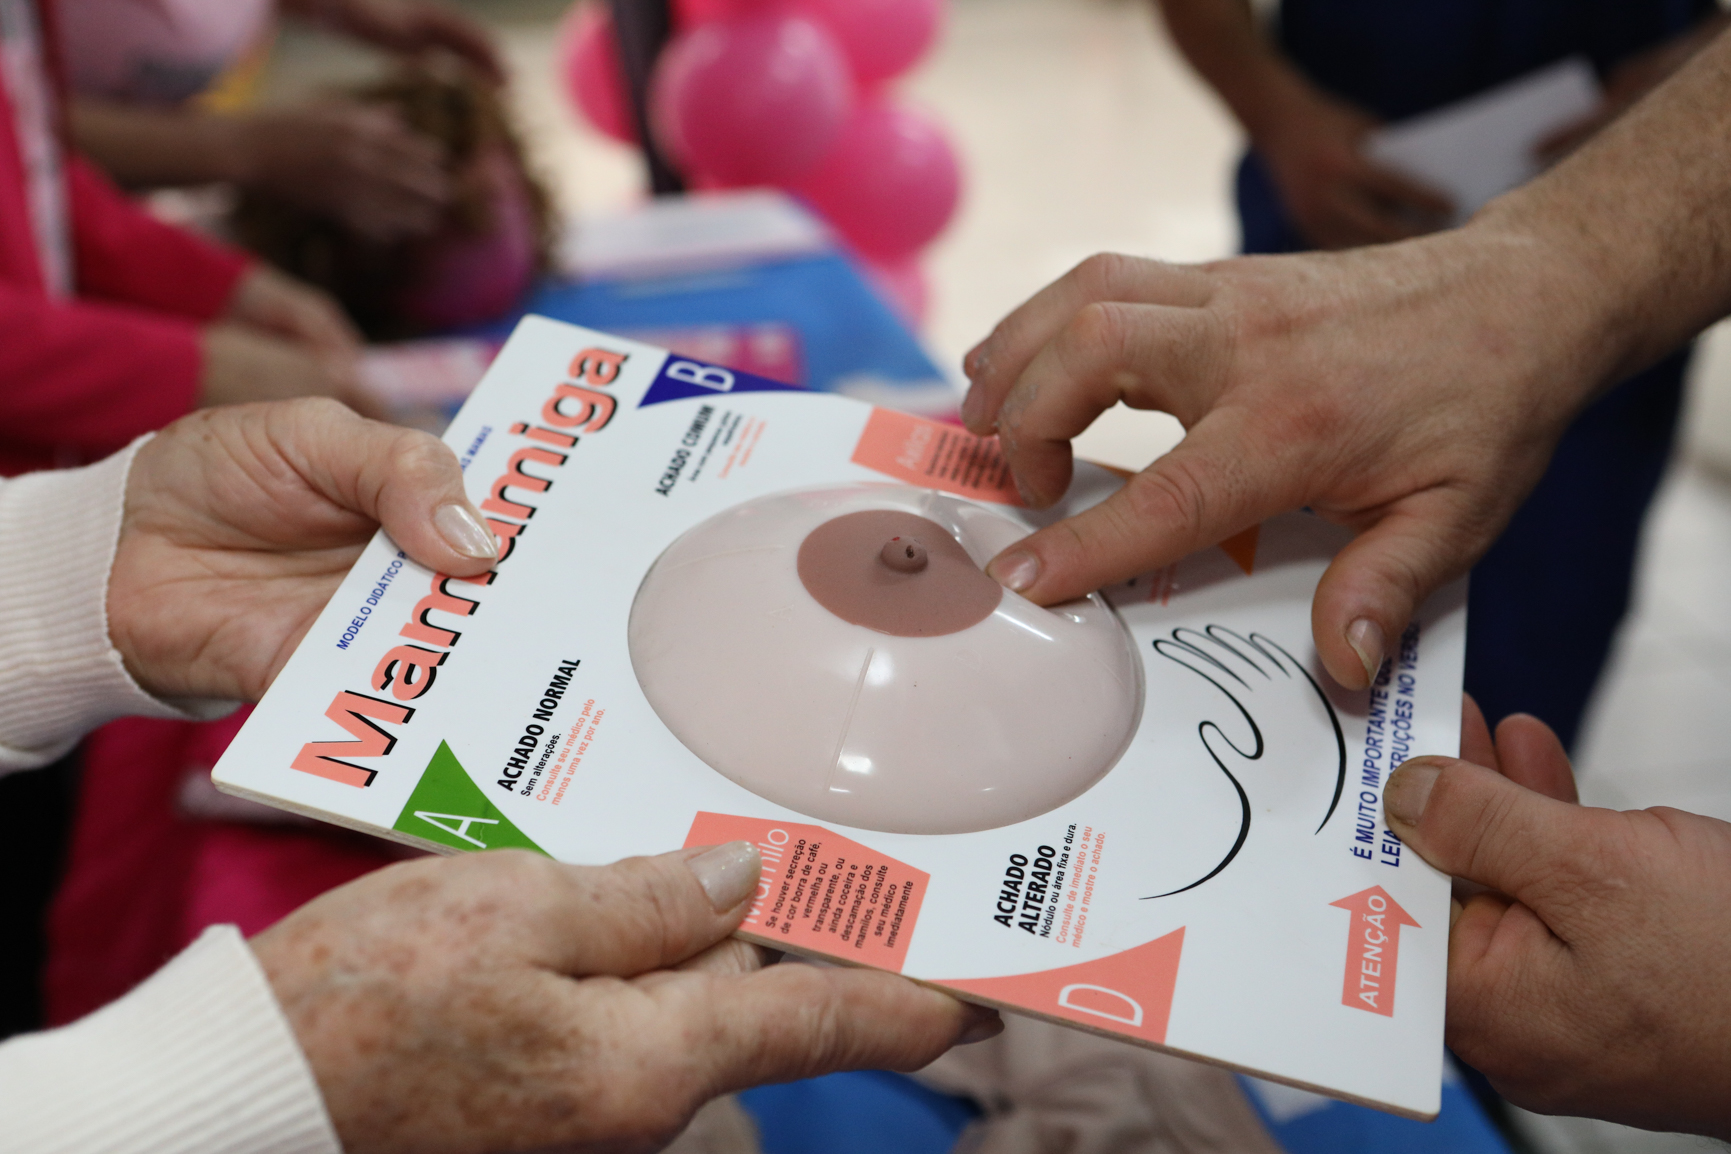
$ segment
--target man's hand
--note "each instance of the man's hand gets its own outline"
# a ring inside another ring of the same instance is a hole
[[[1446,195],[1363,155],[1365,139],[1378,123],[1373,117],[1318,92],[1310,92],[1280,108],[1268,126],[1254,137],[1255,148],[1262,154],[1300,234],[1315,248],[1334,249],[1406,239],[1447,226],[1455,209]]]
[[[1450,934],[1447,1036],[1448,1045],[1517,1105],[1543,1112],[1593,1116],[1643,1127],[1731,1136],[1731,824],[1666,808],[1624,813],[1576,805],[1567,757],[1554,735],[1535,718],[1517,714],[1499,725],[1494,746],[1471,708],[1462,751],[1483,763],[1427,756],[1407,762],[1388,779],[1384,801],[1389,824],[1407,844],[1438,869],[1490,889],[1467,900]]]
[[[416,562],[458,577],[485,572],[496,556],[496,544],[464,494],[461,471],[450,449],[428,434],[367,421],[331,400],[310,400],[199,411],[172,424],[143,447],[132,464],[107,601],[110,635],[133,677],[149,692],[167,698],[257,699],[263,693],[380,523]]]
[[[1515,236],[1480,229],[1348,253],[1241,259],[1193,268],[1113,255],[1092,258],[1012,312],[968,358],[964,421],[977,435],[996,433],[1028,504],[1044,508],[1062,495],[1071,477],[1071,439],[1114,403],[1172,413],[1187,427],[1187,438],[1103,504],[1030,536],[993,560],[987,570],[1005,585],[1047,605],[1169,563],[1286,510],[1305,506],[1361,534],[1334,561],[1315,594],[1315,641],[1328,671],[1347,688],[1366,686],[1418,602],[1481,555],[1539,477],[1587,382],[1601,379],[1605,355],[1570,278],[1554,269],[1558,255]]]
[[[457,1154],[548,1149],[619,1152],[659,1150],[709,1098],[744,1087],[855,1068],[917,1069],[956,1043],[988,1037],[999,1028],[995,1014],[883,972],[787,963],[762,970],[757,949],[727,940],[757,888],[760,860],[748,842],[627,860],[604,868],[566,866],[517,850],[398,864],[322,896],[252,941],[314,1072],[348,1154]]]
[[[453,194],[439,143],[408,128],[391,110],[334,100],[255,114],[236,122],[235,130],[241,157],[237,162],[238,182],[340,222],[359,235],[384,244],[433,232]]]
[[[1039,532],[992,561],[989,572],[1036,602],[1050,604],[1161,566],[1283,511],[1305,506],[1360,533],[1324,575],[1312,609],[1315,640],[1328,672],[1348,688],[1364,687],[1419,600],[1480,557],[1541,474],[1563,428],[1598,389],[1654,361],[1730,309],[1731,151],[1716,146],[1731,105],[1731,41],[1721,36],[1648,98],[1547,175],[1483,208],[1466,227],[1410,241],[1344,253],[1244,259],[1188,268],[1123,257],[1094,257],[1009,315],[964,363],[972,384],[962,415],[975,434],[997,433],[1029,504],[1047,506],[1061,494],[1070,474],[1069,440],[1115,402],[1172,413],[1187,427],[1188,437],[1104,504]]]

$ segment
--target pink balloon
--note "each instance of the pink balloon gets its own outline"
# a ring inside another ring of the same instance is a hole
[[[612,139],[628,144],[639,143],[611,15],[604,0],[590,0],[574,5],[561,26],[558,55],[559,69],[569,99],[592,126]]]
[[[917,328],[923,326],[929,314],[930,292],[928,279],[916,255],[885,261],[865,260],[864,265],[868,278],[883,296],[910,326]]]
[[[910,255],[935,238],[949,221],[959,200],[960,174],[956,157],[939,125],[922,114],[882,101],[871,101],[860,108],[849,121],[834,149],[811,175],[796,187],[854,246],[869,257],[885,260]]]
[[[848,56],[857,82],[864,87],[902,73],[925,53],[937,35],[942,19],[942,0],[796,0],[797,6],[828,26]]]
[[[704,23],[676,37],[663,53],[651,82],[651,105],[656,136],[672,158],[690,173],[711,177],[728,186],[788,183],[810,171],[833,146],[853,107],[853,85],[845,57],[827,30],[808,18],[783,11]]]
[[[677,29],[684,30],[702,23],[765,11],[780,4],[782,0],[674,0],[674,19]]]

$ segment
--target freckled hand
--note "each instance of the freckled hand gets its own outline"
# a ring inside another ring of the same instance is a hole
[[[1235,791],[1240,810],[1236,839],[1192,881],[1147,898],[1170,896],[1200,886],[1225,870],[1246,844],[1252,828],[1252,792],[1262,808],[1312,808],[1320,819],[1314,832],[1319,833],[1337,810],[1345,779],[1346,759],[1344,736],[1334,708],[1310,672],[1282,646],[1259,632],[1244,636],[1222,626],[1212,624],[1201,631],[1183,627],[1152,643],[1157,652],[1215,686],[1235,710],[1221,721],[1203,719],[1197,727],[1202,746]]]

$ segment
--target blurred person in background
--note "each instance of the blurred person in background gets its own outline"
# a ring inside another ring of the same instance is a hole
[[[1260,25],[1248,0],[1158,0],[1167,25],[1184,55],[1229,106],[1251,140],[1235,181],[1244,252],[1283,253],[1397,241],[1445,226],[1454,211],[1446,196],[1364,155],[1365,138],[1377,127],[1453,104],[1573,55],[1589,59],[1605,86],[1600,110],[1540,144],[1547,160],[1576,146],[1682,64],[1725,25],[1714,0],[1432,0],[1396,5],[1370,0],[1283,0],[1267,27]],[[1684,347],[1626,381],[1581,414],[1557,450],[1549,471],[1472,574],[1466,684],[1492,724],[1517,711],[1541,716],[1571,748],[1629,600],[1640,527],[1672,450],[1689,350]]]
[[[238,254],[153,220],[119,193],[81,157],[64,146],[52,48],[53,21],[31,0],[0,0],[0,302],[0,475],[93,460],[201,405],[319,393],[354,401],[353,359],[357,346],[353,331],[327,298]]]

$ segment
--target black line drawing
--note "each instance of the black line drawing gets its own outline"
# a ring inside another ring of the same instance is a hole
[[[1289,681],[1300,675],[1321,703],[1332,725],[1337,755],[1334,787],[1329,805],[1314,833],[1319,834],[1336,813],[1346,778],[1346,746],[1338,714],[1322,688],[1300,660],[1266,635],[1252,631],[1247,637],[1221,625],[1209,625],[1200,631],[1186,627],[1173,628],[1170,638],[1158,638],[1151,644],[1158,653],[1197,674],[1221,691],[1230,700],[1249,727],[1253,740],[1253,749],[1241,749],[1215,720],[1202,720],[1197,732],[1208,754],[1236,791],[1241,809],[1239,832],[1230,850],[1206,874],[1178,888],[1142,898],[1152,900],[1182,893],[1206,883],[1227,868],[1243,847],[1250,833],[1253,808],[1248,793],[1211,738],[1211,734],[1244,761],[1258,761],[1268,752],[1262,728],[1245,702],[1254,699],[1258,676],[1272,684],[1277,673]]]

